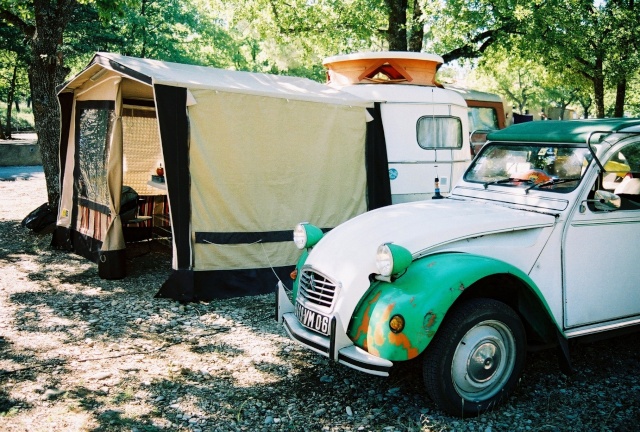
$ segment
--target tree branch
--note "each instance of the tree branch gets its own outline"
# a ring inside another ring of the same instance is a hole
[[[0,20],[6,22],[6,23],[15,25],[17,27],[23,32],[25,36],[30,38],[34,36],[36,29],[34,25],[29,24],[24,21],[19,17],[10,11],[6,9],[0,9]]]
[[[477,58],[491,46],[496,40],[496,35],[501,32],[505,32],[509,34],[516,34],[517,32],[509,29],[508,26],[504,26],[497,29],[486,30],[473,37],[468,43],[447,53],[442,56],[445,63],[461,58]],[[478,43],[482,43],[478,48]]]

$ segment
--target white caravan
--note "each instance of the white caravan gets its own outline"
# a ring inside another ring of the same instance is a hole
[[[374,102],[376,106],[372,113],[373,121],[381,121],[386,150],[392,203],[397,203],[427,199],[450,192],[453,184],[459,179],[471,160],[469,136],[470,132],[467,102],[459,92],[447,89],[435,81],[436,70],[443,62],[442,57],[432,54],[408,52],[368,52],[330,57],[324,60],[330,86]]]

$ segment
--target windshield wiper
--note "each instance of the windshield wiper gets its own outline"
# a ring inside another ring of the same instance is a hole
[[[527,193],[532,189],[546,186],[569,182],[574,181],[578,181],[581,179],[579,178],[552,178],[552,179],[539,183],[534,184],[530,186],[525,189],[525,193]]]
[[[528,179],[522,179],[510,177],[511,178],[505,178],[491,181],[483,183],[484,189],[487,189],[489,185],[501,184],[505,183],[514,182],[527,182],[531,181]]]

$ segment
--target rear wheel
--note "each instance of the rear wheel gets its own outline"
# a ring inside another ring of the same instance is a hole
[[[431,398],[443,411],[456,416],[473,416],[478,415],[502,402],[515,387],[523,367],[526,353],[526,335],[521,321],[518,316],[509,306],[496,300],[480,298],[468,300],[450,311],[425,353],[423,360],[423,374],[427,391]]]

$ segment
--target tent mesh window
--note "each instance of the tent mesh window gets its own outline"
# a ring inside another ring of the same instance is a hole
[[[109,214],[109,191],[107,174],[108,174],[109,145],[112,128],[115,118],[115,111],[110,107],[90,106],[79,106],[77,122],[78,137],[77,142],[77,161],[76,168],[79,174],[75,176],[75,192],[80,204],[101,212],[105,214]]]
[[[123,184],[131,187],[142,196],[149,196],[158,195],[158,189],[148,184],[151,179],[151,175],[156,174],[156,168],[163,162],[155,108],[145,107],[137,107],[125,105],[122,116],[123,134]]]

